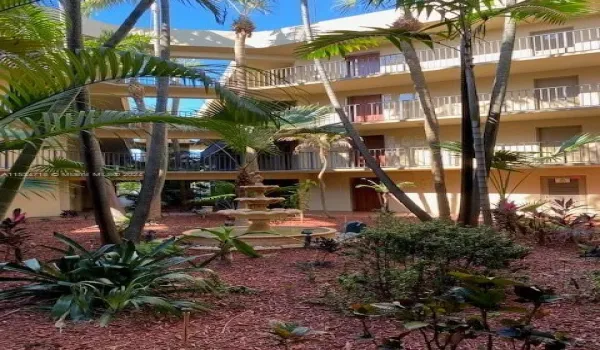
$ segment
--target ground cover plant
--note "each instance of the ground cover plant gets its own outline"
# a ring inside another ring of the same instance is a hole
[[[64,249],[52,248],[60,252],[61,257],[47,264],[36,259],[25,260],[22,264],[6,263],[0,265],[0,272],[12,272],[13,276],[0,278],[1,282],[26,282],[26,285],[0,290],[0,301],[12,300],[16,302],[25,300],[41,303],[47,302],[51,307],[51,316],[61,324],[68,318],[76,321],[90,319],[98,317],[101,325],[106,326],[114,316],[126,309],[147,306],[157,310],[176,314],[184,310],[197,311],[206,309],[204,305],[198,302],[171,298],[171,294],[187,290],[204,292],[210,291],[215,280],[203,266],[186,266],[198,259],[197,256],[183,256],[167,253],[175,243],[176,239],[170,239],[141,254],[132,242],[127,241],[118,245],[105,245],[96,250],[88,250],[66,236],[55,233],[55,237],[67,247]],[[190,272],[201,272],[208,274],[207,278],[191,276]]]

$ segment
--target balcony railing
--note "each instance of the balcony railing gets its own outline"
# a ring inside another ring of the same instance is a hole
[[[532,111],[538,111],[600,106],[600,84],[584,84],[573,86],[563,86],[510,91],[507,92],[503,109],[503,113],[516,113]],[[356,123],[369,122],[420,119],[425,118],[419,100],[398,100],[400,101],[379,102],[364,104],[345,105],[346,114]],[[461,100],[459,95],[434,97],[432,98],[437,117],[461,116]],[[489,111],[491,94],[482,92],[479,96],[480,102],[480,112],[484,115]],[[319,126],[340,123],[339,117],[334,113],[319,118],[315,123]]]
[[[513,57],[517,59],[543,57],[566,53],[583,52],[600,49],[600,28],[589,28],[575,30],[554,32],[516,38]],[[402,54],[393,54],[376,57],[371,55],[363,57],[358,56],[341,60],[323,61],[324,66],[329,78],[334,80],[347,79],[377,75],[407,72],[408,68]],[[318,82],[320,78],[315,66],[311,65],[278,68],[263,72],[251,72],[249,79],[249,87],[266,87],[314,82]],[[423,69],[439,69],[460,66],[458,44],[450,43],[445,46],[440,46],[433,49],[417,51]],[[496,62],[499,58],[501,40],[487,41],[481,40],[474,47],[474,63]]]
[[[566,164],[571,165],[600,165],[600,143],[590,143],[574,151],[550,159],[559,149],[561,145],[535,142],[528,143],[499,144],[496,149],[524,153],[533,159],[537,158],[539,164],[552,165]],[[221,152],[207,156],[183,152],[178,154],[169,154],[168,171],[205,172],[229,172],[236,171],[241,160],[239,156],[228,154]],[[402,146],[391,148],[371,149],[370,153],[383,168],[426,168],[430,166],[430,149],[425,146]],[[258,160],[261,171],[315,171],[321,169],[321,163],[318,154],[308,151],[296,153],[262,154]],[[140,172],[144,170],[147,158],[145,153],[125,153],[103,152],[104,160],[106,165],[119,172]],[[360,170],[366,169],[365,161],[358,151],[351,149],[329,151],[329,170],[353,169]],[[36,158],[33,164],[38,165],[48,164],[48,160],[59,158],[80,159],[79,153],[56,149],[44,149]],[[9,170],[19,156],[20,151],[6,151],[0,153],[0,169]],[[446,150],[442,150],[442,158],[446,168],[455,168],[460,166],[460,155]]]

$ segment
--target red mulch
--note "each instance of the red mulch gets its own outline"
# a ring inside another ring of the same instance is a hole
[[[268,322],[273,319],[293,321],[324,333],[310,336],[305,342],[292,345],[290,349],[376,349],[371,341],[358,339],[361,329],[359,321],[330,306],[315,304],[328,288],[336,285],[336,276],[356,262],[341,256],[333,257],[335,267],[317,269],[312,282],[296,263],[314,259],[315,251],[293,250],[265,252],[262,259],[250,259],[235,254],[232,266],[216,264],[210,267],[218,272],[222,280],[232,285],[243,285],[258,290],[257,294],[233,294],[210,298],[211,312],[192,316],[188,348],[211,350],[282,349],[268,333]],[[144,312],[133,312],[119,317],[106,328],[100,328],[95,322],[69,323],[59,332],[46,312],[10,306],[0,309],[0,350],[131,349],[183,349],[181,319],[157,316]],[[558,294],[571,295],[562,302],[549,306],[550,315],[535,322],[540,328],[564,331],[572,337],[580,339],[578,349],[600,349],[600,333],[596,330],[600,322],[600,305],[576,296],[578,292],[572,284],[571,277],[579,283],[582,295],[590,288],[586,279],[590,271],[600,270],[600,261],[579,259],[576,247],[539,247],[522,264],[525,269],[519,273],[530,276],[532,282],[555,288]],[[52,258],[54,254],[38,245],[57,245],[51,234],[55,230],[66,234],[88,247],[98,247],[99,239],[91,219],[28,220],[27,226],[34,240],[26,249],[26,257]],[[173,215],[166,217],[158,224],[149,227],[162,237],[174,235],[193,228],[218,226],[224,218]],[[392,320],[378,319],[371,322],[372,331],[378,337],[393,335],[398,328]],[[338,227],[345,220],[342,215],[332,219],[308,217],[302,225]],[[413,343],[408,350],[422,350],[423,346]],[[466,344],[460,349],[477,349],[477,344]],[[299,221],[289,220],[280,224],[299,225]],[[513,349],[507,345],[498,344],[496,349]]]

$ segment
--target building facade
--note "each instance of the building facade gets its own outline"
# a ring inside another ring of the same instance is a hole
[[[535,155],[553,154],[561,142],[581,133],[600,134],[600,15],[591,15],[560,25],[533,23],[519,23],[511,75],[496,148]],[[430,158],[423,127],[423,114],[402,54],[393,45],[384,46],[324,61],[332,85],[372,154],[396,182],[413,182],[416,186],[405,189],[410,197],[432,214],[438,214],[430,167]],[[262,71],[249,75],[248,88],[270,98],[288,101],[292,95],[296,104],[329,104],[313,63],[296,56],[295,51],[303,42],[302,28],[293,27],[255,33],[247,42],[248,65]],[[590,207],[600,209],[600,182],[596,182],[596,176],[600,176],[600,144],[592,143],[556,159],[548,160],[531,169],[523,169],[513,177],[511,187],[520,182],[510,197],[517,202],[529,202],[551,197],[572,198]],[[417,48],[439,120],[442,141],[460,141],[460,61],[456,43],[449,42],[431,49],[424,46]],[[374,192],[355,186],[373,175],[357,152],[350,148],[330,151],[330,164],[325,176],[328,209],[336,211],[369,211],[377,208],[379,204]],[[222,31],[182,31],[174,30],[172,56],[176,58],[233,60],[234,33]],[[286,145],[279,154],[261,156],[258,162],[264,177],[269,180],[299,181],[316,178],[321,165],[314,152],[293,152],[293,145]],[[230,180],[236,177],[236,161],[221,153],[211,151],[201,156],[171,159],[167,180]],[[132,155],[127,149],[131,140],[147,137],[137,125],[127,129],[119,128],[98,130],[107,164],[129,170],[121,179],[139,179],[139,175],[131,169],[143,170],[145,154]],[[34,216],[58,215],[61,210],[86,208],[86,197],[80,178],[59,178],[54,197],[45,199],[19,197],[14,206],[23,208]],[[488,26],[485,37],[475,45],[476,76],[482,114],[486,116],[500,47],[502,21],[492,21]],[[390,24],[400,16],[396,11],[384,11],[317,23],[314,28],[320,32],[345,29],[359,30],[369,26]],[[93,85],[91,89],[93,105],[100,109],[129,110],[127,83],[120,81]],[[460,158],[449,150],[443,153],[450,206],[455,214],[458,210],[460,187]],[[214,99],[212,91],[173,79],[169,97]],[[218,134],[196,130],[174,129],[168,134],[171,139],[220,139]],[[50,150],[38,161],[58,156],[78,157],[77,149],[63,151]],[[86,21],[86,34],[95,35],[108,26],[94,21]],[[6,171],[16,158],[14,152],[0,155],[1,168]],[[147,97],[155,94],[154,79],[142,78]],[[339,123],[337,116],[333,113],[314,122],[320,125]],[[310,210],[322,210],[316,189],[311,197]],[[392,203],[392,210],[404,211],[398,203]],[[492,203],[499,198],[491,185]]]

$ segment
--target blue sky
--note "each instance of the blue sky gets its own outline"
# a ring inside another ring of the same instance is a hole
[[[227,21],[224,25],[220,25],[215,22],[214,17],[205,10],[193,5],[186,5],[187,0],[171,1],[171,24],[174,29],[204,29],[229,30],[232,19],[236,17],[237,13],[232,8],[228,9]],[[274,0],[275,4],[271,7],[271,14],[265,15],[258,13],[251,15],[259,30],[269,30],[287,26],[301,25],[298,0]],[[343,12],[332,8],[336,0],[310,0],[311,14],[313,21],[319,21],[346,16],[355,12]],[[102,12],[94,14],[92,18],[106,22],[116,24],[120,24],[129,13],[136,2],[114,7]],[[149,14],[147,14],[139,21],[139,26],[150,27],[151,23]]]
[[[199,29],[230,30],[232,20],[238,15],[233,8],[229,8],[226,23],[222,25],[215,22],[214,17],[207,11],[197,6],[187,4],[189,0],[171,1],[171,26],[175,29]],[[255,22],[258,30],[270,30],[283,27],[301,25],[301,20],[299,10],[299,0],[273,0],[274,4],[271,9],[271,14],[252,13],[252,18]],[[332,7],[336,0],[308,0],[311,11],[311,18],[314,22],[346,16],[358,13],[358,11],[341,11]],[[119,25],[130,12],[137,1],[132,1],[123,5],[115,6],[107,10],[93,14],[92,18],[105,22]],[[200,108],[205,101],[196,99],[181,99],[180,104],[180,111],[192,111]],[[137,27],[151,27],[150,13],[146,13],[138,23]],[[155,106],[154,98],[149,98],[145,100],[149,107]]]

